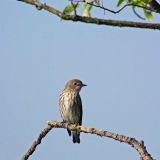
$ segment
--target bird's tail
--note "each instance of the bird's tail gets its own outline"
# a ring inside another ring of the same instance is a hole
[[[67,130],[70,137],[71,136],[71,132],[68,128]]]
[[[73,143],[80,143],[80,132],[74,131],[72,131]]]

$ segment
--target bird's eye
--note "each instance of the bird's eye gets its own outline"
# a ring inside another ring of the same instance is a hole
[[[76,81],[74,84],[75,85],[77,85]]]

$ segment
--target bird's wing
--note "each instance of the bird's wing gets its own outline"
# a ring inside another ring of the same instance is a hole
[[[80,113],[79,111],[80,115],[78,116],[80,116],[79,125],[83,124],[82,123],[82,118],[83,114],[82,103],[80,95],[78,95],[78,101],[79,107]]]

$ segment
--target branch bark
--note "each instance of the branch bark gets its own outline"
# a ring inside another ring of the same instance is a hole
[[[158,23],[146,23],[130,21],[112,20],[106,19],[94,18],[88,17],[84,17],[76,15],[67,15],[56,9],[52,7],[37,1],[33,0],[16,0],[22,2],[27,3],[34,6],[38,9],[40,10],[43,9],[59,17],[64,20],[67,20],[77,22],[81,22],[94,24],[101,25],[113,26],[122,27],[130,27],[139,28],[152,29],[156,29],[160,30],[160,24]]]
[[[82,126],[78,126],[61,122],[53,121],[49,121],[48,123],[48,127],[43,130],[39,135],[36,141],[34,141],[34,142],[25,155],[23,156],[21,160],[27,160],[31,154],[35,151],[36,147],[41,143],[41,141],[52,128],[63,128],[71,130],[77,130],[84,133],[88,133],[98,135],[98,136],[111,138],[117,141],[125,143],[130,145],[131,146],[139,153],[141,160],[153,160],[152,156],[149,154],[145,146],[143,141],[139,141],[134,138],[125,136],[110,132],[102,130],[98,130],[94,128],[89,128]]]

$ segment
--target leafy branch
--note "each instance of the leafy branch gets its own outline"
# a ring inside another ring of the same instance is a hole
[[[60,11],[44,3],[44,4],[40,2],[33,0],[17,0],[34,6],[38,9],[41,10],[43,9],[59,17],[64,20],[67,20],[77,22],[92,23],[90,24],[105,25],[113,26],[126,27],[142,28],[151,29],[156,29],[160,30],[160,24],[158,23],[149,23],[135,22],[131,21],[113,20],[107,19],[95,18],[83,16],[80,16],[76,14],[72,15],[67,15],[69,14]],[[77,5],[78,7],[78,4]]]
[[[113,139],[117,141],[125,143],[131,146],[139,153],[141,160],[153,160],[152,156],[149,154],[145,146],[143,141],[139,141],[134,138],[125,136],[124,135],[120,135],[116,133],[108,132],[109,131],[100,130],[93,128],[89,128],[82,126],[78,126],[61,122],[55,121],[49,121],[48,123],[48,127],[47,127],[42,131],[41,132],[38,137],[37,140],[35,140],[29,149],[22,158],[21,160],[27,160],[33,153],[36,149],[36,147],[40,144],[42,140],[52,128],[62,128],[72,130],[77,130],[80,132],[96,135],[103,137],[105,137]]]
[[[116,11],[106,8],[103,4],[103,1],[97,0],[70,0],[72,4],[74,3],[72,2],[76,2],[76,4],[78,4],[76,8],[74,7],[73,9],[73,5],[72,5],[70,4],[65,7],[63,11],[63,12],[67,14],[71,14],[74,10],[75,8],[75,10],[80,7],[85,7],[84,10],[83,15],[87,17],[91,17],[91,11],[93,7],[95,7],[114,14],[118,14],[119,13],[127,7],[131,6],[133,10],[133,11],[137,17],[143,19],[143,20],[146,19],[141,17],[135,10],[135,8],[138,8],[143,9],[144,15],[150,22],[152,19],[152,12],[160,13],[160,5],[157,1],[153,0],[118,0],[117,5],[117,7],[123,6],[118,10]],[[125,1],[126,4],[122,6],[122,5]]]

